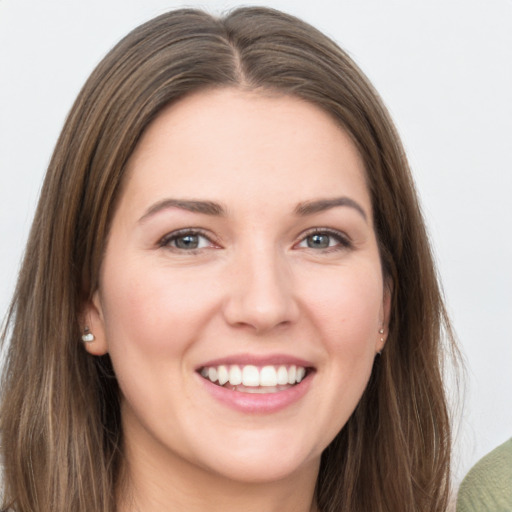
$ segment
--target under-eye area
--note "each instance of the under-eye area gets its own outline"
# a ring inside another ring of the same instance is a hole
[[[205,366],[199,369],[200,375],[204,378],[217,385],[236,391],[248,393],[270,393],[283,391],[300,383],[315,370],[311,367],[307,367],[295,365],[268,365],[264,366],[246,365],[239,365],[233,364],[231,365]]]

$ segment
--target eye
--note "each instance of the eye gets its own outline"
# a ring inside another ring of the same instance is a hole
[[[160,240],[159,245],[162,247],[183,251],[192,251],[215,246],[215,244],[204,234],[197,230],[186,229],[173,232],[167,235]]]
[[[347,248],[351,246],[351,244],[347,237],[340,232],[331,230],[318,229],[307,234],[299,243],[296,247],[320,250],[333,250]]]

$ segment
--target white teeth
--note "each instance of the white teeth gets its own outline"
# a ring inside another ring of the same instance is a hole
[[[208,377],[210,381],[215,382],[217,379],[217,369],[214,367],[210,367],[208,371]]]
[[[290,384],[294,384],[296,381],[296,370],[297,370],[295,365],[292,365],[288,370],[288,383]]]
[[[283,385],[288,384],[288,372],[285,366],[280,366],[277,372],[277,382],[279,385]]]
[[[242,372],[239,366],[235,365],[230,366],[229,375],[229,381],[230,385],[234,386],[238,385],[242,383]]]
[[[282,365],[276,366],[270,365],[259,367],[252,365],[232,365],[228,367],[225,365],[203,367],[199,373],[205,378],[222,386],[229,382],[230,386],[237,386],[241,384],[247,387],[260,387],[273,388],[277,386],[284,386],[293,385],[302,381],[306,374],[306,368],[293,365],[288,366]]]
[[[276,386],[278,382],[277,374],[275,368],[272,366],[266,366],[261,369],[260,374],[260,386]]]
[[[229,378],[229,373],[226,367],[227,366],[222,365],[218,367],[217,371],[218,381],[221,386],[228,382]]]
[[[259,372],[257,367],[252,365],[248,365],[243,367],[242,374],[242,384],[245,386],[260,386],[260,381]]]

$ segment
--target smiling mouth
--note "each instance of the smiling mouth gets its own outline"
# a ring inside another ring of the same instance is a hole
[[[311,369],[305,367],[294,365],[268,365],[260,367],[253,365],[220,365],[216,366],[208,366],[202,367],[199,371],[200,375],[214,384],[231,390],[246,393],[276,393],[290,388],[298,384],[310,373]]]

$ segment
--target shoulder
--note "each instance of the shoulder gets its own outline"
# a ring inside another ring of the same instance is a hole
[[[512,508],[512,438],[507,441],[482,458],[469,472],[464,479],[460,488],[457,501],[457,512],[510,512]]]

